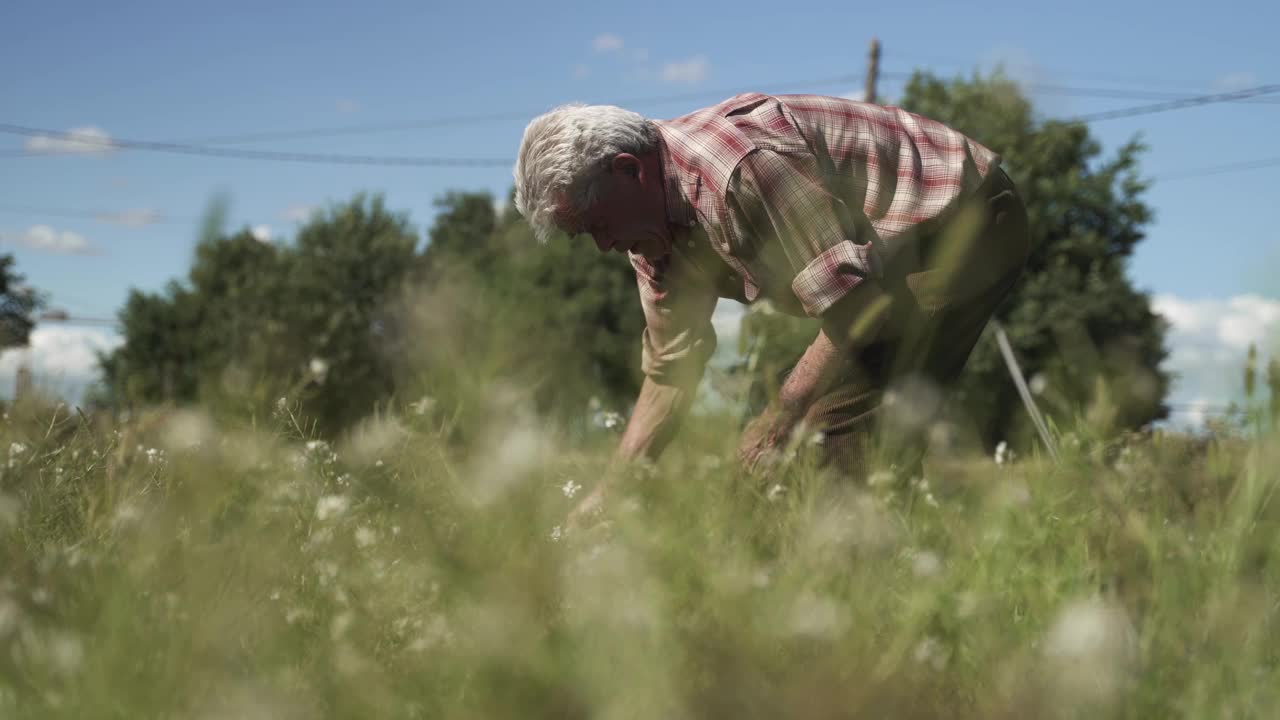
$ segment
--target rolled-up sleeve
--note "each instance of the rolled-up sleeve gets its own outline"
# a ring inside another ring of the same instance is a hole
[[[781,153],[761,149],[742,159],[725,196],[736,232],[749,254],[770,253],[767,272],[779,281],[789,280],[790,289],[808,316],[817,318],[866,278],[878,276],[880,270],[869,224],[862,222],[844,200],[832,193],[814,156],[808,153]]]
[[[654,382],[667,385],[694,382],[701,376],[707,362],[715,350],[717,340],[711,320],[718,298],[715,288],[681,266],[679,258],[669,257],[657,262],[651,262],[633,253],[629,258],[634,269],[646,323],[642,339],[642,372]]]

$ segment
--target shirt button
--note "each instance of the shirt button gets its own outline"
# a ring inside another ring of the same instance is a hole
[[[691,240],[689,242],[688,240],[687,246],[691,248],[695,247],[695,242]]]

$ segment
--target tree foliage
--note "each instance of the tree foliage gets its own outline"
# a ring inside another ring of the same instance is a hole
[[[279,396],[295,396],[324,428],[333,429],[369,411],[393,391],[391,365],[380,344],[384,323],[379,314],[401,289],[412,267],[419,238],[404,217],[386,211],[380,198],[359,197],[315,217],[301,228],[292,246],[261,242],[246,229],[226,236],[211,221],[198,242],[186,282],[171,282],[163,293],[132,291],[120,317],[125,343],[102,360],[105,388],[97,397],[115,404],[202,402],[226,410],[265,411]]]
[[[25,284],[25,277],[17,272],[15,267],[16,261],[11,254],[0,255],[0,350],[27,345],[34,325],[34,315],[44,304],[44,298]]]
[[[395,397],[406,403],[428,394],[455,413],[479,412],[479,401],[498,380],[524,394],[538,411],[562,417],[582,417],[592,397],[616,407],[633,398],[639,384],[639,339],[643,323],[630,266],[620,257],[604,258],[590,245],[573,246],[565,236],[539,247],[525,221],[512,211],[499,212],[489,193],[452,192],[440,198],[425,248],[405,217],[386,211],[380,199],[359,197],[310,219],[291,244],[263,243],[246,230],[230,234],[220,231],[220,207],[212,210],[185,281],[172,283],[161,293],[132,292],[120,315],[125,343],[100,361],[106,378],[97,399],[114,405],[197,402],[232,412],[268,413],[280,396],[294,400],[329,433],[346,427]]]

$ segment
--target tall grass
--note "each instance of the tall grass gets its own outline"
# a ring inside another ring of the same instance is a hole
[[[119,423],[46,407],[11,407],[0,435],[0,718],[406,718],[1270,717],[1280,705],[1280,576],[1276,438],[1152,436],[1118,439],[1066,433],[1060,465],[1033,457],[1004,461],[938,448],[923,479],[880,473],[864,486],[819,473],[804,446],[790,464],[766,478],[744,478],[733,466],[731,423],[710,415],[692,422],[659,466],[628,473],[598,525],[566,530],[565,513],[603,476],[613,438],[606,431],[570,442],[507,400],[493,399],[486,432],[458,442],[447,417],[426,402],[388,410],[332,444],[310,437],[289,401],[258,423],[216,421],[198,408],[159,409]]]

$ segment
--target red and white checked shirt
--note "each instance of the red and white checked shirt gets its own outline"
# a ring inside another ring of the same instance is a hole
[[[673,120],[657,122],[669,220],[676,230],[673,251],[657,262],[631,253],[646,321],[642,366],[645,374],[661,383],[687,362],[700,369],[716,348],[710,318],[720,296],[748,303],[766,297],[783,313],[816,318],[864,279],[878,275],[884,257],[892,255],[896,238],[949,212],[1000,163],[997,154],[946,126],[900,109],[823,96],[746,93]]]

